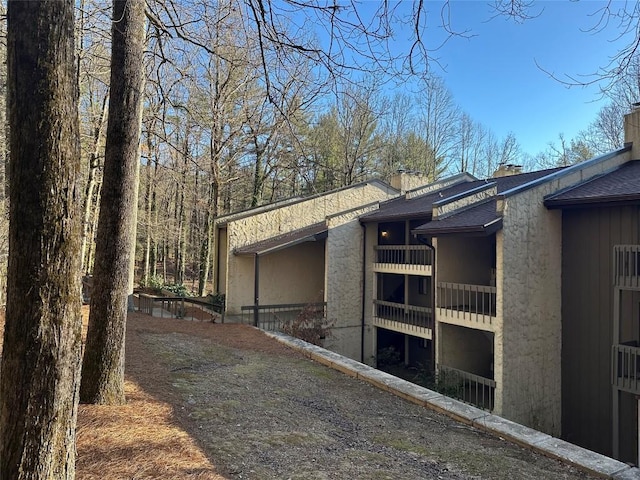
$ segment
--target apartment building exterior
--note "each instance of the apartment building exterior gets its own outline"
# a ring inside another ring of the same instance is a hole
[[[328,318],[335,320],[334,336],[324,346],[339,353],[373,365],[386,346],[399,346],[405,363],[423,366],[442,378],[454,378],[462,387],[462,398],[506,418],[628,462],[638,463],[638,399],[640,384],[640,163],[632,160],[640,159],[640,113],[636,111],[626,118],[626,147],[574,166],[520,174],[517,167],[505,166],[494,179],[478,179],[464,173],[425,185],[419,179],[410,187],[373,181],[305,199],[296,199],[220,218],[216,224],[215,286],[227,296],[227,315],[253,314],[258,318],[265,306],[322,302]]]
[[[339,353],[359,359],[361,332],[362,255],[363,247],[363,234],[357,218],[383,201],[398,196],[401,191],[379,180],[372,180],[325,193],[302,198],[295,198],[218,218],[214,226],[215,243],[213,269],[214,290],[226,296],[226,315],[229,320],[244,316],[246,321],[268,328],[295,315],[306,306],[325,309],[326,316],[334,322],[333,335],[326,340],[326,346]],[[403,182],[416,181],[416,176],[398,175],[397,186],[402,187]]]

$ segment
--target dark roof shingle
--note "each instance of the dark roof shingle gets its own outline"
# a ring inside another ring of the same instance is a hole
[[[430,218],[432,214],[433,203],[467,192],[487,183],[496,183],[497,193],[501,193],[523,184],[536,180],[559,170],[561,168],[554,168],[539,171],[489,179],[463,182],[442,189],[409,199],[403,196],[386,202],[380,205],[379,209],[360,217],[361,222],[365,223],[370,222],[394,221],[412,218]]]
[[[441,219],[437,219],[415,228],[412,232],[419,235],[434,236],[453,234],[473,234],[488,235],[502,228],[502,217],[496,212],[497,204],[496,199],[491,199],[454,214]]]
[[[327,233],[327,227],[325,222],[320,222],[304,228],[296,230],[272,237],[252,244],[237,248],[233,251],[235,255],[248,255],[269,253],[286,248],[290,247],[297,244],[309,241],[317,241],[326,237]]]
[[[634,202],[640,201],[640,161],[636,160],[625,164],[616,170],[596,177],[552,195],[548,196],[545,200],[545,205],[550,208],[558,208],[594,204]]]

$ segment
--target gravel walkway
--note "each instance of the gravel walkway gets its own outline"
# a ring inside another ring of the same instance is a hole
[[[193,436],[220,473],[231,479],[575,479],[594,478],[569,466],[452,420],[314,362],[250,327],[152,318],[139,314],[129,316],[127,347],[127,374],[148,392],[174,405],[174,410],[185,429]]]

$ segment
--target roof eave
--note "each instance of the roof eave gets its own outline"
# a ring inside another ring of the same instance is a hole
[[[503,228],[503,223],[502,216],[484,225],[472,225],[444,228],[439,231],[436,229],[429,229],[422,233],[419,229],[412,230],[412,234],[433,237],[461,235],[488,236]]]
[[[545,206],[549,209],[560,209],[613,206],[620,206],[636,204],[640,203],[640,194],[634,194],[630,195],[618,195],[594,197],[578,199],[549,199],[544,202]]]

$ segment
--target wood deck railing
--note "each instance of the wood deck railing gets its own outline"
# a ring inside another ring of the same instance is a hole
[[[384,264],[405,265],[415,265],[426,266],[432,264],[432,253],[430,248],[425,245],[378,245],[373,247],[376,252],[376,263]]]
[[[437,369],[437,383],[436,387],[438,391],[446,395],[466,402],[485,410],[492,411],[494,407],[494,402],[496,383],[494,380],[457,369],[443,365],[439,365]]]
[[[614,259],[613,263],[614,285],[624,288],[640,289],[640,245],[614,245]]]
[[[640,348],[635,341],[630,344],[618,344],[612,346],[612,384],[616,387],[624,391],[634,394],[640,394]]]
[[[464,284],[445,282],[438,282],[436,303],[442,315],[442,309],[451,310],[454,316],[464,318],[466,314],[474,314],[477,321],[491,323],[496,314],[496,287],[480,285]]]
[[[375,310],[376,317],[387,320],[395,321],[403,324],[431,329],[433,328],[433,320],[432,309],[427,307],[416,306],[378,300],[374,300]]]

